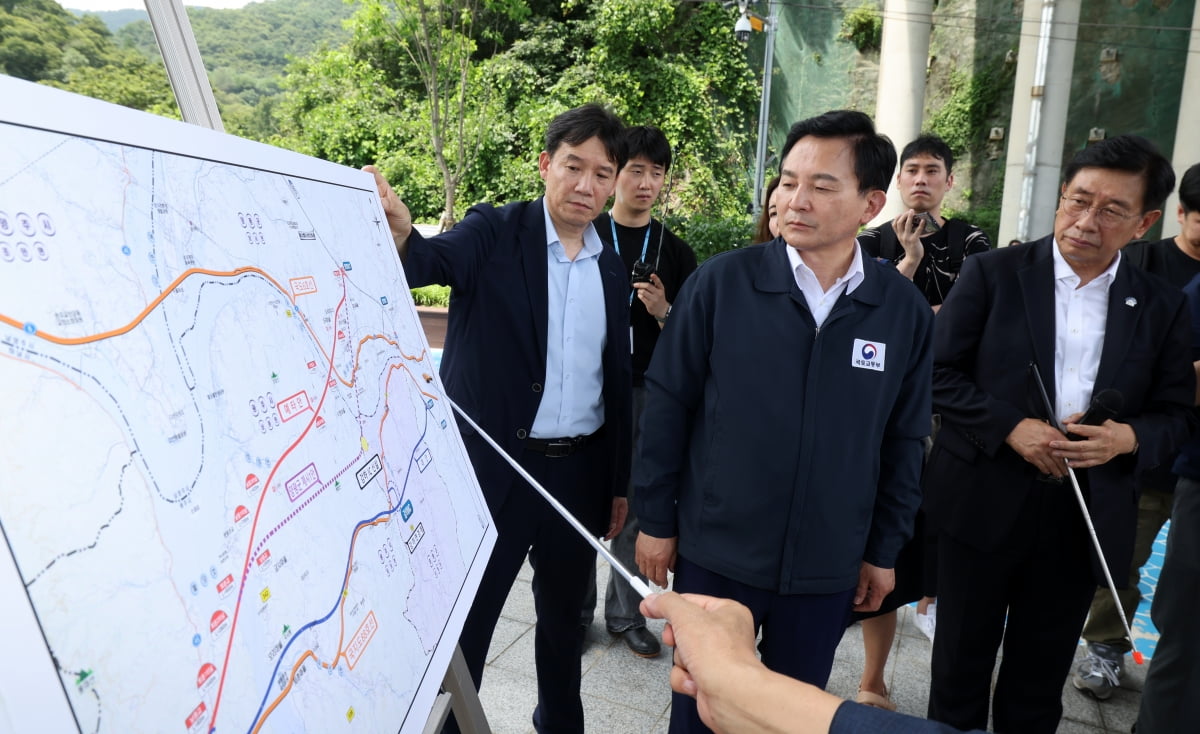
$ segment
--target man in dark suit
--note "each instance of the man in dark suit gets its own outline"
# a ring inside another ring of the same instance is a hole
[[[426,240],[411,227],[408,211],[385,180],[375,171],[389,224],[410,285],[449,284],[452,290],[441,374],[448,394],[595,535],[614,536],[624,523],[630,457],[631,373],[629,330],[629,274],[614,251],[603,246],[592,224],[611,194],[626,156],[621,120],[595,104],[563,112],[550,123],[538,165],[546,195],[536,201],[473,207],[455,229]],[[466,446],[498,530],[498,538],[459,642],[476,686],[480,684],[486,655],[500,611],[527,554],[534,570],[533,587],[537,617],[535,649],[539,697],[532,721],[539,732],[582,732],[584,724],[580,690],[583,631],[577,622],[596,553],[475,432],[460,424]]]
[[[1153,226],[1175,181],[1169,164],[1148,140],[1124,135],[1085,148],[1066,166],[1053,237],[968,258],[956,285],[938,315],[934,340],[934,406],[944,419],[926,468],[924,509],[939,534],[939,614],[933,653],[929,717],[963,729],[987,727],[990,680],[1002,635],[1004,648],[992,709],[995,732],[1055,732],[1062,712],[1061,692],[1095,586],[1103,577],[1066,472],[1068,462],[1078,476],[1112,576],[1124,581],[1131,557],[1137,508],[1136,474],[1167,459],[1187,434],[1196,381],[1189,358],[1189,322],[1182,296],[1121,259],[1120,248]],[[1096,393],[1111,388],[1123,394],[1123,408],[1099,426],[1078,423]],[[1049,413],[1037,383],[1039,375],[1054,411]]]

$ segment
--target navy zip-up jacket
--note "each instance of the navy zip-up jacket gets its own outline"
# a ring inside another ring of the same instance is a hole
[[[861,561],[892,569],[898,552],[910,536],[917,507],[924,438],[930,432],[932,312],[918,290],[892,268],[863,257],[864,279],[853,293],[842,295],[819,330],[794,277],[783,240],[712,257],[687,280],[673,307],[646,375],[646,404],[635,466],[635,504],[642,531],[654,537],[679,539],[678,553],[703,568],[751,586],[787,594],[840,592],[857,586]]]

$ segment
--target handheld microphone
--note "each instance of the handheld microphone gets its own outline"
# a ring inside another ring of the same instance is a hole
[[[1101,391],[1093,396],[1090,406],[1078,423],[1082,425],[1101,425],[1107,420],[1115,418],[1123,407],[1124,400],[1121,391],[1109,388]],[[1068,438],[1073,441],[1086,440],[1085,436],[1073,433],[1068,433]]]

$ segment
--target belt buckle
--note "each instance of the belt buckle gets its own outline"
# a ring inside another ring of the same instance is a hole
[[[567,440],[556,440],[547,442],[545,454],[548,458],[563,458],[568,456],[573,452],[574,442]]]

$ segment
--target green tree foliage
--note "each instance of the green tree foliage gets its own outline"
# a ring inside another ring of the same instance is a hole
[[[740,46],[730,41],[731,12],[716,3],[679,3],[668,0],[601,0],[597,2],[527,3],[510,2],[475,21],[472,31],[474,66],[467,81],[487,91],[461,121],[465,129],[482,123],[485,134],[476,146],[474,162],[462,179],[460,201],[500,201],[537,196],[541,188],[534,161],[550,118],[569,108],[593,100],[609,105],[630,124],[657,124],[677,146],[671,209],[681,213],[704,211],[714,216],[742,216],[748,202],[747,163],[759,87]],[[288,82],[289,95],[282,107],[284,130],[276,142],[318,155],[341,151],[344,156],[333,158],[353,166],[374,160],[395,183],[418,219],[436,219],[446,201],[444,181],[418,172],[437,168],[429,144],[431,122],[424,103],[425,87],[419,72],[396,41],[381,30],[369,4],[353,19],[354,42],[343,49],[325,52],[301,64]],[[348,80],[343,70],[353,67],[358,71]]]
[[[76,17],[51,0],[10,0],[0,5],[0,72],[131,107],[177,117],[178,112],[161,63],[155,63],[136,51],[120,47],[104,24],[95,16]]]
[[[419,106],[428,132],[429,149],[441,179],[445,199],[439,223],[444,231],[456,222],[454,211],[458,188],[473,164],[491,125],[492,85],[478,73],[476,57],[482,41],[497,41],[502,35],[488,29],[489,18],[517,20],[528,15],[528,8],[516,0],[362,0],[363,7],[355,17],[354,48],[401,88],[411,88],[414,75],[420,82]]]
[[[880,50],[882,37],[882,12],[880,7],[873,3],[868,3],[854,9],[844,15],[841,31],[837,39],[852,43],[860,53]]]
[[[5,0],[0,6],[0,73],[32,81],[54,80],[63,81],[69,71],[63,64],[101,66],[118,61],[122,56],[107,28],[95,17],[76,18],[52,0]]]
[[[102,67],[95,67],[84,64],[71,68],[63,81],[47,81],[43,83],[80,94],[168,117],[179,119],[180,114],[162,65],[152,63],[134,51],[125,51],[119,59]]]
[[[208,73],[225,127],[230,133],[264,141],[276,132],[275,108],[283,89],[282,76],[291,60],[309,55],[324,47],[345,43],[349,37],[343,22],[353,11],[353,6],[342,0],[272,0],[268,2],[254,2],[237,11],[189,6],[188,17]],[[158,60],[159,53],[149,21],[143,20],[125,25],[114,34],[117,41],[125,47],[137,49],[148,59]]]

